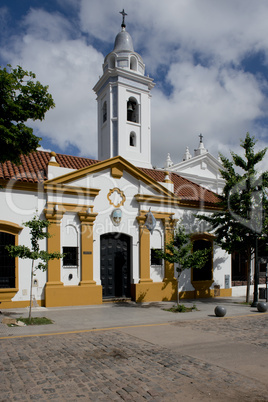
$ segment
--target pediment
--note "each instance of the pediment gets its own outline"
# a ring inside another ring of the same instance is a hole
[[[81,183],[86,181],[82,179],[95,175],[101,176],[109,173],[114,179],[119,179],[126,173],[147,186],[151,191],[155,192],[159,195],[167,196],[172,198],[176,198],[174,194],[140,169],[136,167],[120,156],[116,156],[116,157],[79,169],[46,181],[44,184],[45,190],[54,189],[62,189],[66,194],[66,190],[71,189],[79,189],[84,192],[82,193],[89,192],[96,196],[101,189],[91,187],[90,185],[86,186]]]
[[[206,173],[207,173],[216,177],[220,176],[220,169],[222,169],[223,168],[221,163],[214,157],[211,154],[207,153],[202,155],[197,156],[185,161],[183,161],[171,167],[171,170],[180,173],[191,173],[195,171],[200,171],[200,174],[202,171],[202,175],[206,175]]]

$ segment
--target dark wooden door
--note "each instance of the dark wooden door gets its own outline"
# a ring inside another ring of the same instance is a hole
[[[130,237],[123,234],[113,233],[109,233],[101,236],[101,281],[103,289],[103,298],[111,298],[130,297]]]
[[[205,264],[201,269],[195,268],[193,270],[193,281],[201,281],[212,280],[212,255],[210,251],[210,253],[206,263]],[[193,251],[209,249],[213,248],[212,247],[212,245],[210,241],[200,239],[202,240],[198,240],[194,241],[193,246]]]

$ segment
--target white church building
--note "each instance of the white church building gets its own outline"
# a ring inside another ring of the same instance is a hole
[[[63,259],[49,261],[47,272],[36,271],[33,281],[33,297],[40,306],[59,306],[100,304],[107,300],[130,299],[139,302],[176,300],[178,291],[181,298],[232,296],[231,277],[231,257],[215,244],[213,234],[209,233],[194,216],[198,211],[209,214],[217,209],[218,196],[222,183],[220,178],[210,187],[213,170],[220,162],[201,150],[203,142],[195,157],[186,156],[183,162],[160,169],[153,169],[151,163],[151,91],[154,86],[153,79],[145,75],[145,66],[140,55],[134,51],[132,39],[123,22],[120,31],[116,37],[113,50],[104,58],[103,73],[93,89],[97,95],[98,115],[98,160],[39,151],[21,157],[21,165],[17,166],[9,162],[0,165],[1,202],[0,219],[0,294],[1,308],[22,307],[29,305],[31,261],[10,257],[4,247],[9,244],[30,245],[29,229],[22,225],[37,215],[48,220],[51,237],[41,243],[41,247],[49,251],[60,251],[66,255]],[[177,225],[182,223],[192,235],[193,248],[211,248],[211,255],[205,267],[200,270],[188,269],[181,274],[178,287],[176,266],[156,257],[154,249],[164,249],[166,244],[172,237]],[[157,222],[152,234],[145,226],[146,217],[150,210]],[[202,172],[208,171],[207,183],[200,181],[196,161]]]

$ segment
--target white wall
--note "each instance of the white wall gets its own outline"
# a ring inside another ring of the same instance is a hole
[[[45,205],[45,196],[40,185],[40,191],[36,193],[32,191],[23,191],[12,189],[12,181],[8,187],[0,192],[1,213],[0,216],[2,220],[20,225],[23,228],[18,237],[19,245],[24,245],[31,248],[30,235],[30,229],[22,224],[32,219],[36,214],[41,216],[43,218],[42,212]],[[31,260],[25,259],[19,259],[18,275],[19,285],[19,290],[13,299],[15,301],[22,301],[29,300],[30,294],[31,262]],[[34,278],[33,295],[36,300],[40,300],[43,296],[44,288],[46,281],[46,273],[39,270],[36,270]],[[40,249],[46,249],[46,240],[40,241]],[[36,263],[37,266],[38,261]]]

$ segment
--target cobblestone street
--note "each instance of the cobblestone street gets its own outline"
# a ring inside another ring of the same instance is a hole
[[[182,326],[194,329],[197,331],[203,331],[209,333],[213,333],[222,335],[226,335],[228,339],[232,338],[239,342],[247,343],[253,345],[261,347],[268,351],[268,314],[262,315],[256,314],[255,316],[251,316],[226,318],[218,320],[213,319],[209,320],[196,320],[193,322],[187,321],[173,324],[182,327]]]
[[[156,401],[268,401],[267,387],[263,383],[218,366],[166,347],[157,345],[133,335],[126,334],[121,329],[80,332],[70,334],[12,338],[1,339],[1,366],[0,401],[30,401],[34,400],[45,401],[70,401],[83,400],[92,401],[143,400]],[[212,319],[178,322],[164,326],[148,327],[148,331],[166,330],[167,338],[170,327],[178,327],[178,337],[182,328],[195,329],[198,342],[198,334],[204,331],[225,334],[227,340],[232,339],[248,344],[250,354],[250,345],[254,344],[267,355],[267,314],[250,317],[235,317],[228,319]]]

